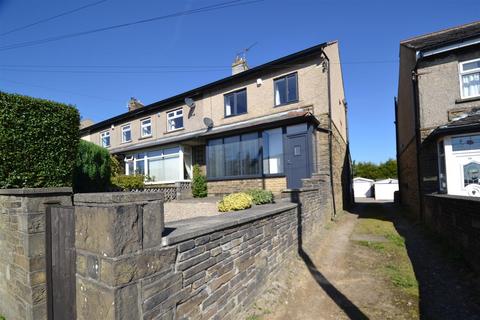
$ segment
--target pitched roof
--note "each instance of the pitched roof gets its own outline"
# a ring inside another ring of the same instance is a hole
[[[223,85],[227,85],[257,76],[266,70],[280,68],[287,63],[313,55],[322,52],[325,47],[336,42],[324,42],[324,43],[314,46],[255,67],[239,73],[193,89],[171,97],[132,111],[127,112],[103,121],[97,123],[85,128],[81,129],[81,133],[85,133],[109,126],[123,120],[142,116],[170,107],[176,103],[182,103],[186,97],[192,98],[206,91]]]
[[[480,21],[470,23],[458,26],[447,29],[426,34],[401,41],[400,44],[416,50],[422,50],[431,49],[448,44],[451,44],[456,42],[460,42],[480,35]]]

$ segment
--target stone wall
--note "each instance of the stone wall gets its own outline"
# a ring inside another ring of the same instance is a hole
[[[245,319],[243,312],[279,273],[287,259],[295,256],[299,248],[299,243],[307,243],[312,240],[325,220],[325,213],[321,211],[320,190],[315,187],[308,187],[288,194],[295,203],[280,201],[275,204],[259,206],[244,211],[229,213],[213,217],[203,217],[167,223],[162,239],[160,228],[154,228],[155,223],[145,223],[145,211],[150,215],[149,221],[155,221],[160,208],[151,207],[154,203],[141,204],[123,203],[95,203],[95,198],[88,201],[76,201],[77,263],[77,319]]]
[[[445,239],[456,248],[460,250],[465,258],[476,271],[480,272],[480,198],[445,195],[432,194],[424,196],[425,216],[425,224],[432,230]]]
[[[333,179],[335,198],[335,203],[338,214],[348,208],[352,201],[351,167],[348,143],[344,139],[334,124],[332,130],[332,152],[333,174]],[[329,137],[330,133],[321,131],[317,131],[315,135],[316,168],[316,172],[322,175],[330,175]],[[328,114],[319,115],[320,126],[324,128],[328,128]],[[324,191],[332,195],[331,184],[330,180],[325,180],[326,185]]]
[[[399,181],[400,196],[401,205],[407,209],[407,210],[414,218],[419,219],[420,209],[419,189],[418,184],[416,143],[413,138],[408,145],[398,157]]]
[[[265,189],[271,191],[276,194],[280,194],[283,190],[287,188],[286,181],[286,177],[277,177],[273,178],[265,178],[251,179],[233,180],[211,181],[207,183],[209,195],[222,195],[235,192],[239,192],[247,190],[256,188]]]
[[[41,320],[47,318],[46,275],[45,215],[47,206],[52,204],[71,205],[71,188],[41,188],[37,189],[0,189],[0,314],[4,315],[8,320],[24,319]]]

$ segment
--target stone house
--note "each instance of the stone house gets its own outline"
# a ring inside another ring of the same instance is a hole
[[[398,96],[396,103],[397,157],[399,169],[400,191],[401,203],[409,208],[412,212],[422,217],[424,208],[424,195],[434,193],[443,193],[452,196],[480,196],[480,113],[480,21],[404,40],[400,44],[400,58]]]
[[[193,164],[199,164],[207,176],[209,195],[222,194],[253,188],[263,188],[278,193],[285,189],[294,189],[302,186],[302,179],[311,177],[315,174],[326,174],[329,191],[333,187],[337,205],[342,208],[344,199],[349,199],[350,181],[350,163],[348,141],[347,112],[339,54],[338,41],[318,45],[250,69],[244,58],[237,58],[233,64],[231,76],[146,106],[133,98],[129,104],[129,111],[109,119],[81,128],[82,139],[107,147],[111,153],[121,158],[127,175],[137,173],[146,174],[154,185],[191,181]]]

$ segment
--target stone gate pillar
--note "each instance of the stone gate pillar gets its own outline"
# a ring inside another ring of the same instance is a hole
[[[147,193],[112,193],[78,194],[74,197],[75,209],[75,245],[77,254],[76,271],[76,301],[77,319],[81,320],[102,319],[141,319],[142,315],[140,291],[138,287],[140,280],[161,270],[167,266],[172,265],[175,258],[175,249],[164,250],[161,246],[162,231],[164,227],[163,204],[163,194],[151,192]]]

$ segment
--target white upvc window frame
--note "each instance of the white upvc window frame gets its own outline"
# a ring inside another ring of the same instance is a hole
[[[479,73],[480,75],[480,67],[470,70],[464,71],[463,68],[464,65],[470,63],[480,61],[480,58],[475,58],[477,59],[472,59],[467,61],[463,61],[458,63],[459,80],[460,90],[461,99],[466,99],[480,97],[480,93],[477,95],[472,95],[468,96],[464,95],[463,86],[463,76],[471,74]]]
[[[132,141],[132,135],[131,124],[126,124],[121,127],[121,133],[122,137],[121,139],[122,143],[127,143]],[[129,140],[125,140],[124,131],[130,131],[130,138]],[[128,127],[128,130],[127,129]]]
[[[172,126],[170,122],[170,120],[175,120],[173,119],[181,118],[184,120],[183,117],[183,108],[179,108],[179,109],[172,110],[167,112],[166,114],[167,126],[167,132],[170,132],[182,129],[184,128],[184,122],[183,120],[182,123],[182,127],[178,127],[178,128]]]
[[[150,117],[143,119],[140,122],[141,126],[140,124],[141,137],[144,138],[150,137],[153,135],[152,118]],[[150,127],[150,132],[149,134],[145,134],[144,132],[144,128],[148,128],[146,127]],[[150,123],[146,124],[144,123],[148,121]]]
[[[149,177],[149,169],[148,160],[151,159],[153,160],[161,158],[179,157],[179,165],[178,169],[179,175],[179,179],[174,180],[162,181],[145,181],[145,185],[165,184],[169,184],[177,182],[190,182],[193,175],[192,168],[193,167],[191,153],[191,148],[187,146],[177,145],[167,145],[160,148],[161,150],[179,147],[179,151],[178,155],[161,155],[152,157],[148,157],[148,152],[153,150],[138,150],[133,154],[129,155],[125,157],[125,174],[128,175],[135,174],[137,170],[137,163],[142,160],[144,164],[144,173],[145,177]],[[128,163],[133,162],[133,172],[129,172],[129,168]],[[134,154],[144,154],[143,158],[136,158]],[[184,179],[186,173],[191,179]]]
[[[101,146],[105,148],[109,148],[111,145],[111,136],[109,131],[104,131],[100,133],[100,142]],[[108,136],[108,144],[104,144],[104,138],[107,138]]]

